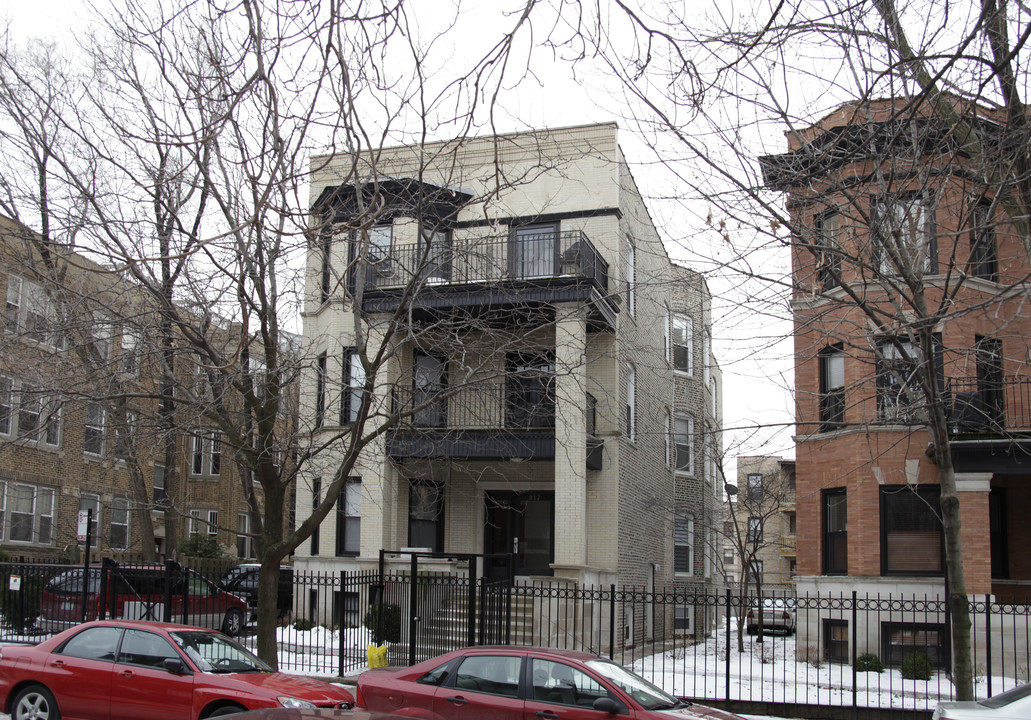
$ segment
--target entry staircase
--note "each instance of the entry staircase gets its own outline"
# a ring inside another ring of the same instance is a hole
[[[468,645],[469,610],[468,603],[464,598],[453,597],[438,609],[428,620],[421,623],[418,634],[417,657],[419,661]],[[510,617],[506,613],[507,598],[497,597],[491,601],[500,605],[495,612],[500,616],[487,624],[487,644],[504,641],[505,635],[493,638],[488,636],[492,633],[505,633],[506,620],[510,619],[511,634],[510,639],[512,645],[534,645],[534,597],[511,596]],[[480,643],[482,618],[476,616],[476,642]],[[477,614],[481,608],[477,604]]]

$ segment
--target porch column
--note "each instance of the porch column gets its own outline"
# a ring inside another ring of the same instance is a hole
[[[580,571],[587,563],[587,540],[586,435],[585,397],[586,389],[586,311],[582,306],[572,304],[556,306],[555,355],[556,359],[555,408],[555,430],[556,436],[554,470],[555,496],[555,575],[579,578]]]
[[[989,496],[992,473],[956,473],[955,477],[959,500],[963,562],[967,594],[992,594]]]
[[[361,512],[360,539],[360,555],[362,562],[378,561],[380,549],[397,549],[401,545],[397,542],[395,513],[398,488],[397,473],[389,462],[386,453],[386,440],[384,434],[374,439],[364,448],[354,468],[354,474],[361,477],[363,490]],[[399,372],[397,352],[388,352],[386,361],[375,378],[370,423],[381,422],[385,412],[389,411],[391,399],[391,389]],[[368,347],[371,355],[385,342],[383,331],[374,326],[368,329]]]

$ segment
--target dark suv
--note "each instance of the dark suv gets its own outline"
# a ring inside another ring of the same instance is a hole
[[[176,565],[169,568],[162,564],[140,563],[123,563],[109,569],[103,605],[106,617],[126,619],[163,620],[166,596],[171,596],[171,620],[220,630],[235,637],[242,630],[248,610],[245,601],[240,597],[222,590],[195,571]],[[83,568],[63,571],[51,579],[44,588],[41,599],[41,611],[36,624],[44,631],[57,632],[80,623],[83,618]],[[95,567],[89,570],[88,584],[85,589],[86,601],[85,620],[98,619],[101,603],[102,569]]]
[[[244,599],[250,609],[252,621],[257,611],[259,566],[255,563],[234,565],[227,571],[218,584],[221,589]],[[292,615],[293,597],[293,567],[283,564],[280,568],[277,595],[277,617],[281,620],[288,619]]]

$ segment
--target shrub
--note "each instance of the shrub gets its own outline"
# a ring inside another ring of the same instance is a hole
[[[859,655],[856,661],[856,668],[857,672],[870,672],[881,673],[884,669],[884,665],[876,654],[870,653],[866,653]]]
[[[299,618],[292,623],[293,629],[297,631],[310,631],[315,627],[315,623],[309,619]]]
[[[196,558],[223,559],[226,557],[225,552],[219,544],[215,536],[194,533],[186,540],[180,539],[177,546],[178,553]]]
[[[933,669],[933,664],[926,654],[922,653],[913,653],[906,656],[903,660],[901,666],[901,674],[904,679],[917,680],[930,680]]]
[[[378,644],[384,641],[399,643],[401,635],[401,610],[399,606],[391,604],[372,605],[366,615],[363,622],[364,627],[374,632],[373,641]],[[377,633],[377,622],[379,629]]]

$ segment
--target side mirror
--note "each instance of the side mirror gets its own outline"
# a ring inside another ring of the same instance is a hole
[[[166,658],[161,662],[164,669],[173,674],[178,675],[185,674],[186,668],[182,660],[178,658]]]
[[[611,714],[615,714],[619,713],[621,709],[620,705],[609,697],[603,697],[595,700],[592,706],[594,710]]]

